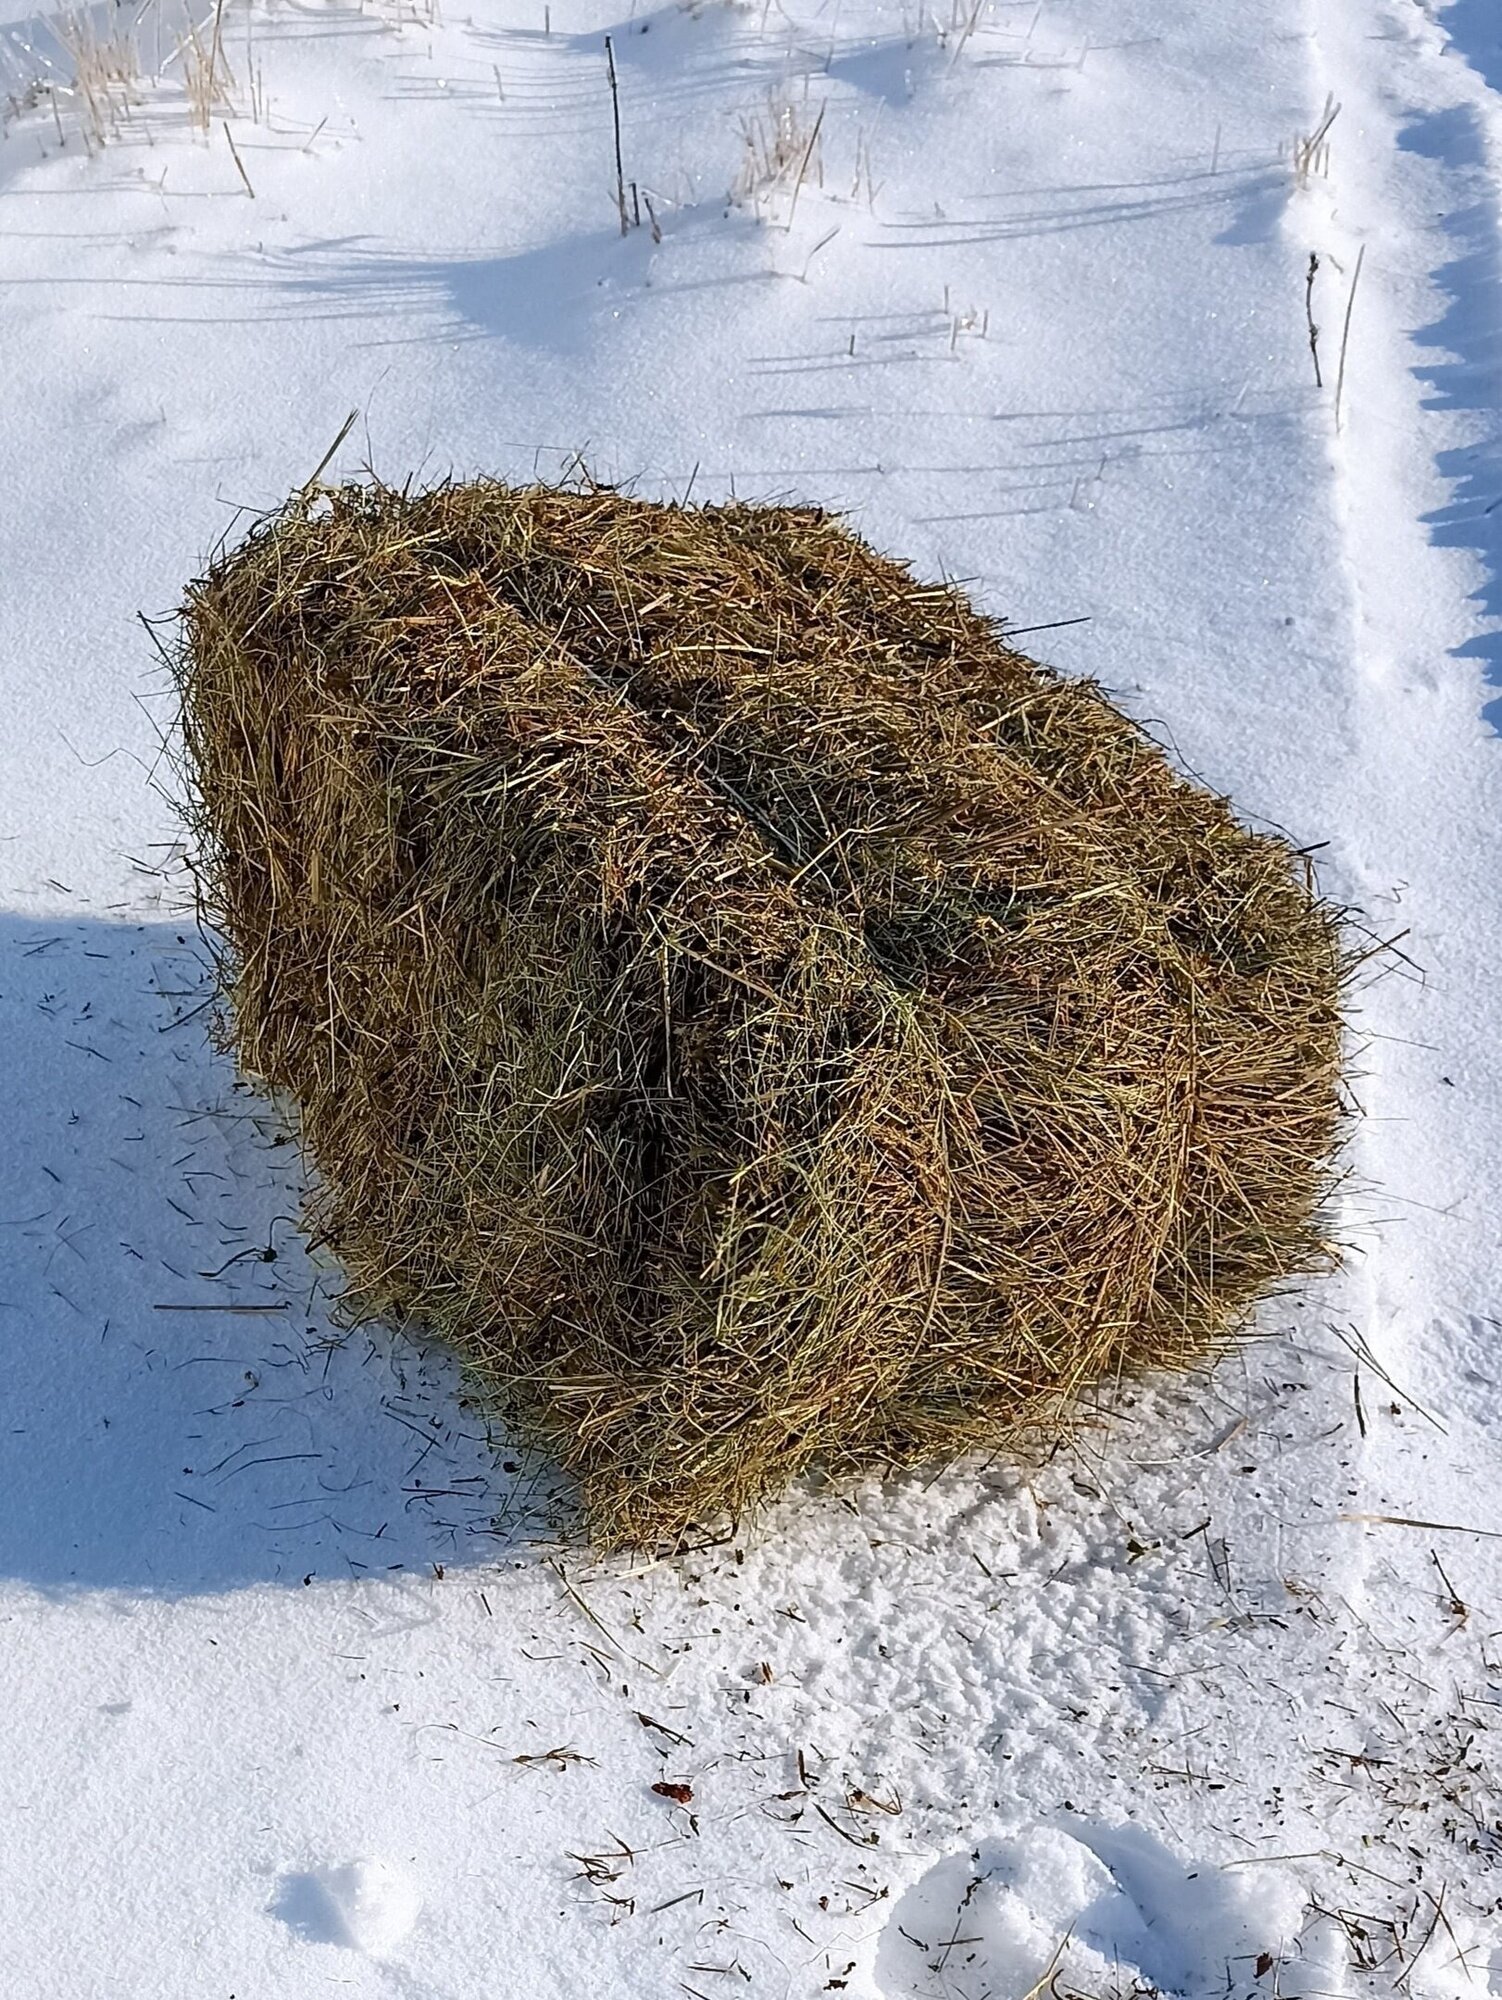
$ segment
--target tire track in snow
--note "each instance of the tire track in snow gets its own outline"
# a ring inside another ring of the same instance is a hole
[[[1441,1840],[1495,1865],[1502,1780],[1472,1706],[1495,1672],[1467,1625],[1473,1603],[1489,1624],[1502,1597],[1501,1543],[1460,1529],[1502,1529],[1492,1410],[1501,1246],[1492,1201],[1502,1109],[1496,1082],[1473,1058],[1490,1040],[1493,941],[1502,931],[1502,752],[1493,736],[1502,603],[1502,441],[1498,324],[1502,279],[1502,98],[1468,62],[1425,0],[1311,0],[1312,105],[1338,100],[1330,176],[1307,189],[1299,218],[1326,265],[1321,311],[1331,375],[1360,249],[1366,256],[1351,321],[1341,422],[1330,408],[1331,501],[1339,530],[1350,643],[1349,696],[1360,754],[1342,805],[1348,876],[1376,928],[1402,937],[1411,960],[1362,997],[1364,1125],[1356,1146],[1356,1169],[1383,1217],[1354,1276],[1373,1363],[1346,1516],[1353,1537],[1350,1598],[1362,1632],[1352,1648],[1350,1754],[1379,1842],[1394,1858],[1391,1910],[1419,1920],[1448,1885],[1456,1935],[1406,1982],[1411,1991],[1484,1992],[1502,1990],[1502,1959],[1490,1956],[1497,1915]]]
[[[1493,414],[1502,386],[1494,310],[1502,296],[1502,102],[1453,54],[1422,0],[1376,0],[1354,24],[1346,0],[1313,0],[1313,103],[1338,103],[1330,178],[1312,183],[1296,223],[1325,264],[1314,314],[1322,324],[1327,382],[1335,373],[1345,315],[1351,326],[1342,411],[1328,410],[1332,505],[1339,530],[1350,632],[1350,699],[1360,753],[1345,803],[1345,869],[1367,919],[1411,954],[1418,981],[1385,980],[1364,1009],[1363,1029],[1384,1039],[1364,1063],[1366,1125],[1357,1166],[1381,1208],[1391,1201],[1436,1218],[1416,1255],[1388,1229],[1375,1232],[1363,1263],[1371,1325],[1398,1339],[1387,1358],[1396,1367],[1412,1344],[1405,1329],[1485,1262],[1459,1239],[1471,1216],[1455,1214],[1464,1190],[1453,1118],[1439,1132],[1433,1090],[1457,1084],[1388,1036],[1427,1042],[1426,1055],[1453,1057],[1478,991],[1476,953],[1501,913],[1502,844],[1495,831],[1502,765],[1480,719],[1490,693],[1482,668],[1502,651],[1502,637],[1476,628],[1502,612],[1502,517],[1493,533],[1491,506],[1502,490],[1502,430]],[[1379,1129],[1394,1116],[1414,1124],[1401,1151]],[[1461,1114],[1484,1147],[1485,1106],[1478,1100]],[[1456,921],[1459,885],[1477,890],[1469,923]],[[1359,297],[1351,298],[1358,255],[1365,254]],[[1471,254],[1454,258],[1457,237]]]
[[[1369,1006],[1366,1028],[1430,1045],[1417,1052],[1391,1041],[1366,1061],[1369,1114],[1358,1167],[1379,1194],[1435,1219],[1418,1248],[1380,1231],[1364,1261],[1374,1325],[1399,1336],[1391,1361],[1410,1359],[1407,1329],[1437,1304],[1477,1306],[1457,1294],[1494,1260],[1502,1238],[1463,1240],[1478,1214],[1456,1212],[1486,1166],[1487,1132],[1502,1104],[1472,1075],[1458,1117],[1436,1118],[1435,1089],[1453,1090],[1467,1040],[1483,1041],[1490,939],[1502,917],[1502,841],[1497,834],[1502,758],[1480,718],[1491,694],[1482,668],[1502,651],[1502,635],[1477,629],[1502,612],[1502,362],[1496,314],[1502,301],[1502,102],[1456,54],[1420,0],[1378,0],[1354,26],[1344,0],[1315,0],[1315,99],[1340,102],[1331,179],[1309,190],[1319,216],[1300,219],[1338,276],[1315,313],[1326,325],[1326,366],[1348,308],[1352,327],[1342,422],[1330,411],[1331,496],[1343,549],[1351,651],[1350,697],[1361,754],[1346,807],[1346,868],[1368,918],[1389,936],[1401,933],[1425,984],[1386,979]],[[1377,1127],[1395,1116],[1414,1126],[1399,1150]],[[1359,297],[1349,294],[1360,250],[1367,252]]]

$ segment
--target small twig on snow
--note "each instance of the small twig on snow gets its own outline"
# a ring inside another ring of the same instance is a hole
[[[626,236],[629,229],[627,212],[623,166],[618,85],[611,37],[607,35],[604,40],[612,102],[615,158],[617,178],[617,197],[620,235]]]
[[[1322,375],[1318,347],[1319,329],[1313,317],[1312,302],[1313,287],[1319,267],[1319,256],[1311,251],[1306,276],[1306,317],[1310,350],[1313,361],[1315,379],[1317,388],[1323,388]]]

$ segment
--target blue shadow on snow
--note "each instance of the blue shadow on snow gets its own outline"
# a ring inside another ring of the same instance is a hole
[[[191,927],[0,916],[0,1042],[7,1054],[6,1122],[0,1152],[0,1577],[59,1592],[92,1587],[171,1595],[493,1561],[540,1524],[535,1468],[496,1445],[460,1399],[456,1368],[446,1354],[374,1328],[342,1332],[326,1310],[333,1274],[311,1261],[296,1223],[302,1183],[298,1150],[268,1106],[207,1043],[203,951]]]
[[[1440,23],[1457,52],[1463,55],[1492,90],[1502,93],[1502,9],[1495,0],[1450,0],[1440,17]]]
[[[1423,518],[1436,545],[1473,550],[1481,559],[1486,575],[1472,597],[1490,628],[1456,648],[1456,656],[1480,661],[1487,680],[1500,692],[1482,711],[1493,728],[1502,734],[1502,209],[1480,200],[1455,209],[1442,225],[1460,254],[1431,273],[1446,302],[1440,318],[1414,332],[1416,344],[1437,354],[1414,371],[1429,390],[1425,408],[1473,413],[1488,420],[1473,443],[1437,452],[1435,466],[1450,486],[1452,499]],[[1486,164],[1482,139],[1470,106],[1417,117],[1399,136],[1403,148],[1453,169],[1478,173]]]

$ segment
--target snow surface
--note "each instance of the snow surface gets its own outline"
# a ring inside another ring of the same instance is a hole
[[[237,115],[192,131],[176,60],[98,148],[30,4],[5,10],[15,112],[0,152],[0,676],[0,1034],[7,1082],[0,1164],[0,1995],[139,2000],[487,2000],[840,1991],[864,2000],[1402,1993],[1423,2000],[1502,1993],[1502,1245],[1496,948],[1502,922],[1502,10],[1495,0],[961,0],[759,0],[621,10],[589,0],[496,0],[434,20],[407,7],[228,0],[222,19]],[[647,494],[797,496],[845,509],[865,534],[1028,627],[1045,657],[1105,681],[1198,774],[1318,852],[1325,887],[1401,944],[1363,991],[1346,1272],[1268,1309],[1265,1338],[1198,1378],[1128,1390],[1115,1417],[1043,1467],[999,1461],[786,1500],[739,1542],[656,1564],[593,1564],[550,1539],[547,1472],[483,1433],[442,1354],[333,1324],[298,1233],[296,1148],[204,1039],[205,965],[184,898],[158,743],[172,715],[147,631],[216,542],[311,474],[354,407],[336,472],[558,474],[576,459]],[[651,196],[639,229],[618,233],[603,35],[617,56],[626,172]],[[747,186],[744,130],[770,135],[780,111],[796,157],[780,186]],[[153,62],[180,34],[154,9],[136,31]],[[1323,378],[1315,387],[1304,310],[1310,252]],[[1332,94],[1328,158],[1296,168]]]

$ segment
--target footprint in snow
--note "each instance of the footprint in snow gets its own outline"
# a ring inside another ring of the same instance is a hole
[[[421,1899],[411,1882],[397,1869],[379,1860],[362,1859],[282,1876],[270,1911],[306,1942],[332,1944],[380,1957],[408,1935],[421,1912]]]
[[[1025,2000],[1062,1972],[1070,1989],[1102,1995],[1150,1992],[1189,2000],[1223,2000],[1227,1994],[1251,1994],[1284,1959],[1303,1917],[1303,1900],[1292,1880],[1275,1870],[1237,1872],[1185,1864],[1138,1826],[1104,1826],[1064,1815],[1054,1823],[938,1861],[897,1903],[882,1935],[876,1963],[877,1986],[887,2000]]]

